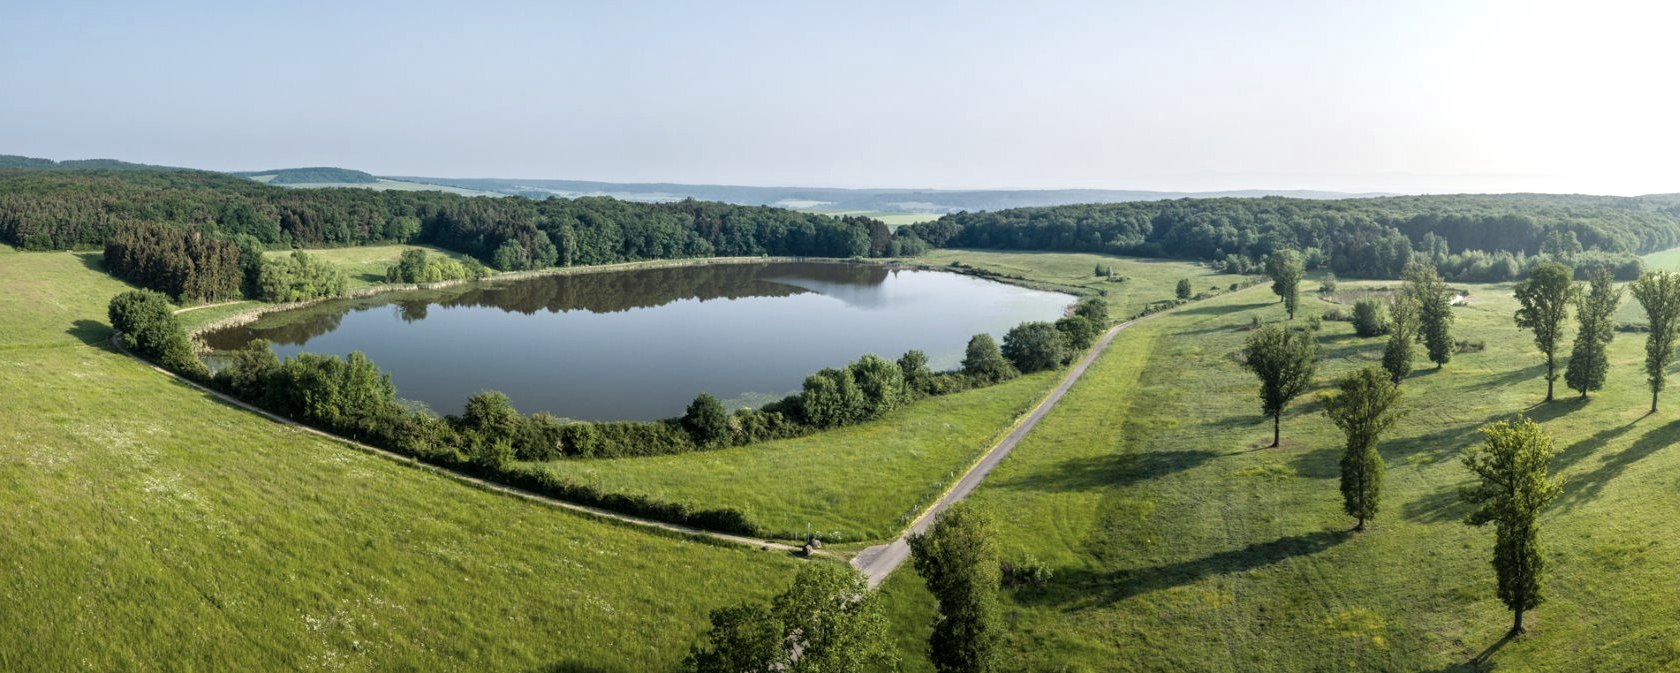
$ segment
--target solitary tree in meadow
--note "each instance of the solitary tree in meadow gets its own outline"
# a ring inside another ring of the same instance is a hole
[[[1179,280],[1176,287],[1176,298],[1183,300],[1187,300],[1191,298],[1193,294],[1193,288],[1191,282],[1187,277]]]
[[[1468,449],[1462,461],[1480,480],[1479,484],[1463,491],[1462,497],[1477,508],[1467,516],[1466,523],[1477,527],[1492,522],[1497,526],[1493,564],[1498,580],[1498,597],[1515,613],[1511,634],[1523,633],[1523,612],[1536,608],[1544,601],[1543,580],[1544,558],[1538,537],[1537,515],[1561,493],[1563,479],[1548,476],[1552,459],[1557,453],[1550,436],[1531,420],[1519,415],[1515,420],[1498,422],[1483,428],[1485,443]]]
[[[1590,390],[1600,390],[1606,381],[1609,364],[1607,348],[1615,335],[1613,316],[1620,304],[1623,290],[1615,288],[1613,274],[1608,267],[1599,266],[1590,273],[1588,292],[1578,296],[1576,310],[1579,327],[1564,377],[1567,386],[1580,392],[1584,400]]]
[[[1380,495],[1385,466],[1376,448],[1378,437],[1398,420],[1400,412],[1393,407],[1401,395],[1398,386],[1382,369],[1367,367],[1351,373],[1337,382],[1338,391],[1324,399],[1325,413],[1347,437],[1341,464],[1341,489],[1344,499],[1344,511],[1357,519],[1356,531],[1363,531],[1367,520],[1373,518],[1379,509]]]
[[[1407,265],[1403,273],[1407,285],[1406,290],[1417,303],[1420,333],[1430,360],[1435,363],[1438,369],[1451,360],[1455,346],[1451,333],[1453,318],[1451,307],[1451,292],[1433,266],[1422,262],[1414,262]]]
[[[1532,330],[1537,347],[1545,357],[1547,390],[1546,403],[1554,400],[1554,385],[1556,378],[1556,352],[1560,343],[1569,306],[1580,292],[1573,282],[1573,270],[1560,262],[1544,262],[1534,268],[1529,278],[1516,285],[1515,294],[1520,306],[1514,315],[1516,326]]]
[[[1389,338],[1385,346],[1381,364],[1396,384],[1400,383],[1410,372],[1412,368],[1414,345],[1418,335],[1419,321],[1417,300],[1404,290],[1392,293],[1389,302],[1390,326]]]
[[[1280,250],[1274,252],[1265,259],[1266,274],[1273,281],[1272,290],[1281,298],[1290,320],[1294,319],[1298,306],[1299,284],[1304,274],[1303,264],[1298,254],[1292,250]]]
[[[1676,330],[1680,327],[1680,276],[1666,271],[1646,272],[1629,286],[1634,297],[1640,303],[1646,313],[1649,330],[1647,334],[1645,367],[1652,396],[1651,413],[1657,412],[1658,395],[1666,384],[1666,368],[1673,358],[1675,347]]]
[[[1274,437],[1271,446],[1279,446],[1281,414],[1288,403],[1305,391],[1315,372],[1322,350],[1309,331],[1289,330],[1277,325],[1268,325],[1254,332],[1248,339],[1243,352],[1245,366],[1261,380],[1260,393],[1262,412],[1274,420]]]
[[[995,669],[998,639],[1002,629],[998,601],[1001,579],[999,554],[989,518],[966,502],[959,502],[942,513],[929,531],[909,538],[914,568],[924,579],[939,605],[939,614],[929,643],[932,663],[940,673],[982,673]]]

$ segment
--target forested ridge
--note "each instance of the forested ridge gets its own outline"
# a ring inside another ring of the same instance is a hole
[[[895,240],[884,224],[868,218],[839,218],[774,208],[691,201],[660,204],[630,203],[603,197],[537,200],[515,197],[466,197],[438,192],[276,188],[230,175],[197,171],[81,171],[0,169],[0,240],[33,250],[99,247],[123,224],[139,222],[174,223],[226,238],[247,234],[268,247],[323,247],[399,242],[428,242],[464,252],[508,271],[554,265],[596,264],[676,257],[763,255],[847,257],[881,255],[902,251],[907,242]]]
[[[1062,206],[953,214],[908,228],[931,246],[1076,251],[1220,261],[1232,266],[1250,264],[1277,250],[1305,250],[1309,263],[1349,275],[1395,277],[1415,256],[1429,260],[1459,280],[1510,280],[1525,270],[1543,252],[1616,267],[1619,276],[1637,275],[1635,255],[1680,245],[1680,199],[1672,195],[1631,197],[1525,194],[1410,196],[1334,200],[1310,200],[1279,197],[1197,199]]]

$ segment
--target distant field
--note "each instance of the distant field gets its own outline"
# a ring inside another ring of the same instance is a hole
[[[976,492],[975,501],[999,520],[1005,558],[1037,558],[1055,571],[1045,589],[1011,591],[1005,602],[1004,670],[1169,671],[1654,671],[1680,666],[1680,590],[1671,579],[1680,557],[1680,500],[1670,496],[1680,482],[1680,393],[1666,392],[1660,413],[1647,417],[1640,334],[1621,334],[1614,343],[1610,388],[1584,403],[1560,389],[1560,401],[1539,406],[1545,386],[1530,336],[1511,325],[1515,304],[1508,285],[1472,285],[1471,305],[1457,309],[1456,336],[1486,342],[1483,352],[1460,354],[1441,372],[1426,367],[1404,383],[1406,419],[1379,447],[1388,466],[1382,509],[1370,531],[1351,535],[1336,483],[1342,437],[1312,400],[1336,374],[1379,361],[1383,339],[1354,337],[1348,323],[1326,322],[1320,340],[1329,353],[1314,391],[1285,414],[1282,449],[1263,449],[1270,427],[1257,412],[1256,381],[1233,360],[1251,319],[1282,320],[1282,309],[1262,290],[1212,299],[1125,331],[1059,405]],[[1530,615],[1531,633],[1513,642],[1500,641],[1511,617],[1497,600],[1490,560],[1493,531],[1464,526],[1457,491],[1470,480],[1458,457],[1483,424],[1525,410],[1555,435],[1562,452],[1554,466],[1570,480],[1561,499],[1541,517],[1550,600]],[[933,601],[914,575],[900,571],[886,586],[908,671],[929,671],[924,650]],[[1309,316],[1329,307],[1309,294],[1303,308]],[[1490,661],[1481,668],[1462,665],[1479,654]]]
[[[477,490],[232,409],[108,348],[107,300],[128,287],[96,270],[98,255],[19,253],[0,245],[0,425],[0,593],[6,605],[0,617],[0,669],[8,671],[123,670],[346,670],[644,671],[673,669],[703,626],[709,609],[780,591],[796,561],[765,552],[676,540]]]
[[[867,217],[879,220],[893,228],[904,225],[937,220],[941,215],[937,213],[926,213],[883,211],[842,211],[812,210],[815,212],[836,217],[849,216],[858,216]]]
[[[313,249],[303,251],[310,255],[331,263],[347,272],[350,277],[350,288],[366,287],[385,283],[387,269],[397,262],[403,252],[412,249],[421,249],[430,254],[442,255],[458,260],[467,258],[464,254],[432,246],[399,244],[392,245]],[[265,257],[270,258],[291,255],[291,250],[268,251]]]
[[[1678,247],[1643,255],[1642,259],[1648,269],[1657,270],[1680,271],[1680,247]]]
[[[1053,284],[1101,292],[1109,299],[1111,316],[1121,319],[1131,316],[1152,302],[1174,298],[1179,279],[1189,278],[1197,292],[1214,288],[1225,289],[1232,283],[1244,280],[1243,276],[1219,273],[1199,263],[1175,260],[1128,258],[1084,253],[1028,252],[1003,252],[976,250],[937,249],[911,261],[940,267],[956,262],[1008,275],[1018,275]],[[1114,277],[1098,277],[1093,273],[1098,264],[1113,267]]]
[[[378,190],[416,191],[437,191],[465,196],[505,196],[500,194],[435,184],[420,183],[379,178],[375,183],[356,182],[328,183],[295,183],[276,185],[291,188],[354,188]],[[276,177],[272,175],[256,175],[249,178],[260,182],[269,183]]]

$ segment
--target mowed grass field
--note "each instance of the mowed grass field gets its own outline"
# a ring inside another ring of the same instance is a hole
[[[125,285],[95,270],[97,255],[21,253],[0,246],[0,532],[0,670],[644,671],[673,670],[715,607],[770,595],[783,588],[798,562],[775,554],[687,541],[611,524],[476,489],[268,421],[216,401],[108,348],[105,306]]]
[[[1643,334],[1618,334],[1609,388],[1582,403],[1560,385],[1560,401],[1540,405],[1546,388],[1531,338],[1511,324],[1516,304],[1509,285],[1476,285],[1469,305],[1457,309],[1456,336],[1486,341],[1486,351],[1460,354],[1442,371],[1417,371],[1404,383],[1406,419],[1379,444],[1388,468],[1381,511],[1369,531],[1355,535],[1340,506],[1338,461],[1343,439],[1314,401],[1336,375],[1379,361],[1384,338],[1356,338],[1347,322],[1326,322],[1320,340],[1328,351],[1314,390],[1285,414],[1282,448],[1268,449],[1270,422],[1259,414],[1256,380],[1235,361],[1252,317],[1281,321],[1283,310],[1264,289],[1221,297],[1167,314],[1123,332],[1090,372],[980,488],[974,500],[998,520],[1005,559],[1037,558],[1056,573],[1047,587],[1011,591],[1006,597],[1005,670],[1092,671],[1651,671],[1680,669],[1680,445],[1680,392],[1670,392],[1657,415],[1645,416],[1649,400],[1642,370]],[[1465,526],[1457,492],[1472,481],[1459,459],[1464,448],[1480,440],[1479,426],[1525,411],[1553,434],[1562,453],[1553,464],[1569,481],[1561,498],[1541,516],[1549,601],[1529,616],[1529,634],[1505,643],[1511,615],[1497,599],[1490,559],[1494,531]],[[934,603],[913,572],[900,571],[886,584],[907,671],[927,671],[926,640]],[[1302,313],[1318,314],[1330,307],[1307,292]]]
[[[848,211],[814,210],[812,212],[836,217],[855,216],[874,218],[895,229],[900,226],[936,220],[942,215],[938,213],[929,213],[886,211]]]
[[[932,266],[944,266],[956,262],[1009,276],[1024,276],[1032,280],[1086,292],[1102,292],[1110,302],[1110,315],[1118,321],[1136,314],[1151,302],[1174,298],[1178,280],[1189,278],[1196,293],[1216,288],[1224,292],[1232,283],[1251,277],[1218,273],[1203,264],[1177,260],[1132,258],[1084,253],[998,251],[938,249],[912,260]],[[1094,272],[1097,265],[1112,266],[1115,276],[1098,278]]]
[[[421,245],[395,244],[390,245],[313,249],[303,251],[312,256],[333,264],[346,272],[349,277],[349,288],[353,289],[378,285],[386,283],[386,272],[390,266],[396,263],[403,252],[412,249],[424,250],[427,254],[440,255],[458,260],[467,258],[464,254],[436,247]],[[292,254],[290,250],[265,252],[265,258],[269,259]]]

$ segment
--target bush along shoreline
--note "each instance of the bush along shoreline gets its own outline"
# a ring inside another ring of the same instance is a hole
[[[123,348],[176,374],[276,414],[336,435],[472,476],[583,505],[706,530],[757,537],[764,532],[737,509],[725,508],[699,510],[638,495],[611,493],[563,479],[535,465],[541,461],[663,455],[718,449],[800,436],[874,420],[920,399],[993,385],[1019,375],[1062,367],[1087,350],[1109,324],[1107,302],[1099,297],[1084,297],[1065,318],[1052,322],[1027,322],[1010,329],[1000,344],[987,333],[971,338],[959,370],[931,372],[925,354],[912,350],[895,361],[868,354],[844,367],[824,369],[806,378],[800,392],[759,408],[728,413],[716,397],[702,392],[680,417],[650,422],[568,422],[546,413],[520,414],[505,394],[489,390],[470,397],[461,415],[439,416],[409,409],[398,400],[390,376],[359,351],[344,357],[304,353],[282,360],[260,339],[228,355],[228,363],[213,373],[196,355],[165,294],[142,288],[114,297],[108,313]]]

